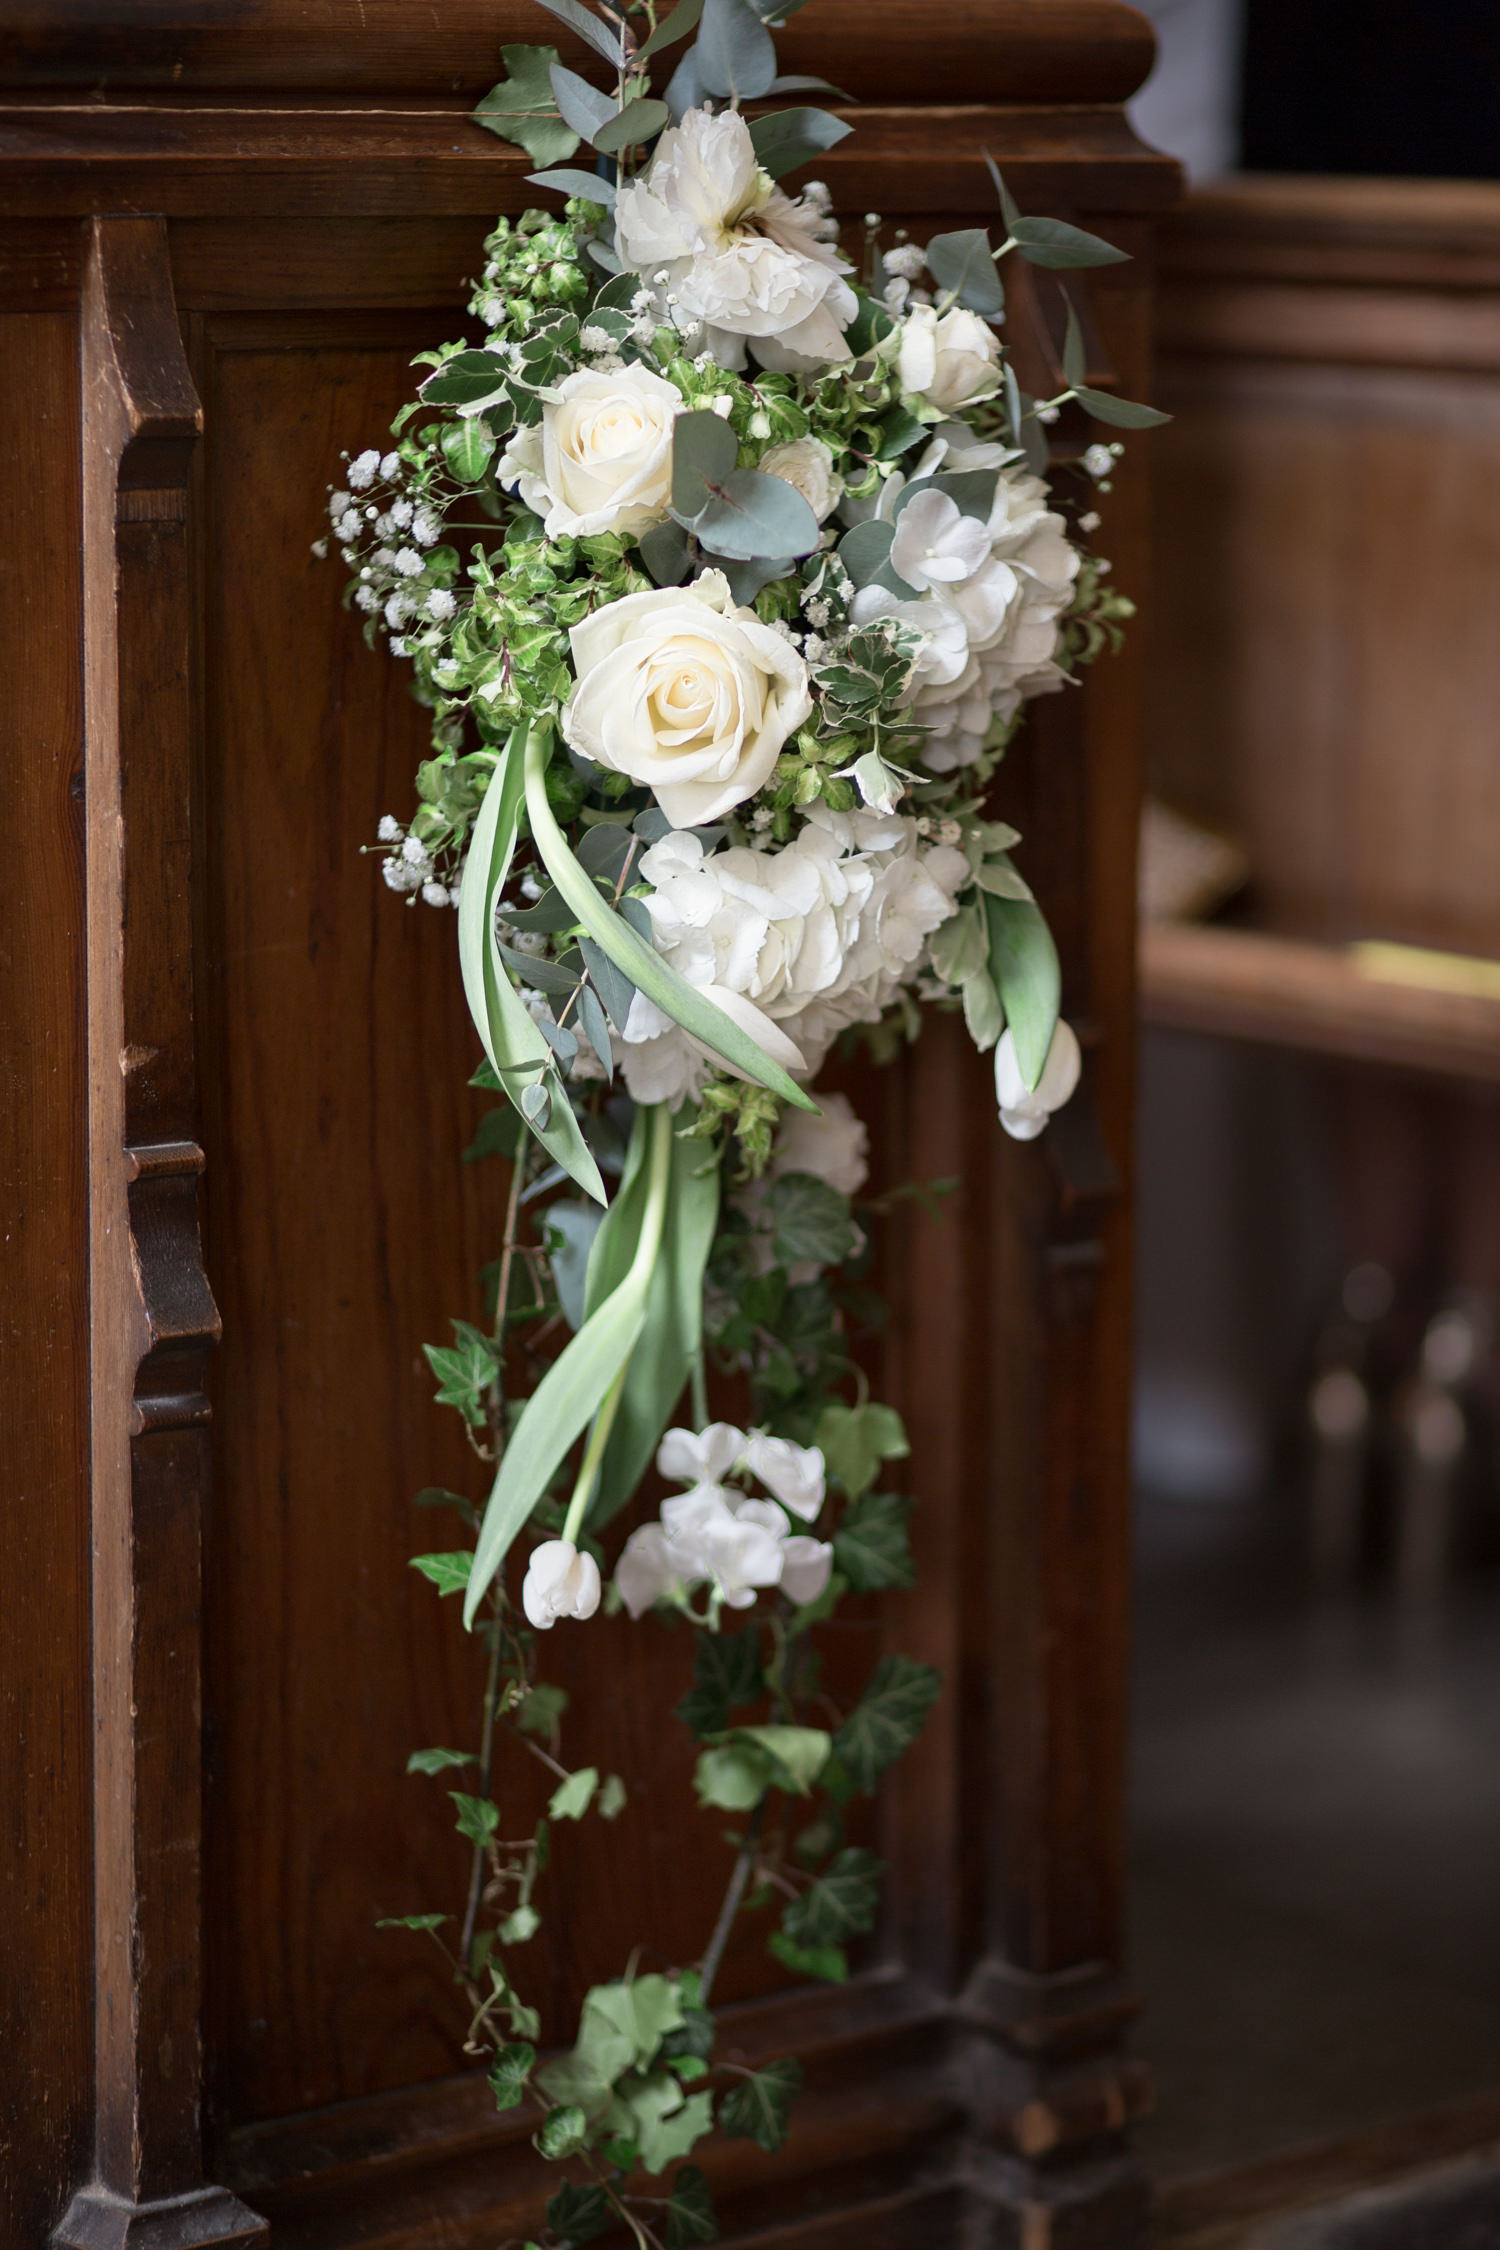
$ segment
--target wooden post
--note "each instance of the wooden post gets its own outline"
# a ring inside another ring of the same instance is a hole
[[[192,996],[188,477],[203,419],[179,337],[162,219],[97,216],[91,223],[81,325],[89,1104],[91,1449],[94,1659],[95,2179],[76,2195],[53,2240],[74,2250],[181,2250],[258,2240],[264,2225],[228,2192],[203,2185],[200,2116],[201,1516],[208,1464],[205,1364],[220,1327],[201,1256]]]

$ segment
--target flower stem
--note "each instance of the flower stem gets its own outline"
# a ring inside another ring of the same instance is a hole
[[[764,1798],[752,1812],[743,1845],[736,1860],[716,1924],[702,1963],[699,2005],[707,2009],[713,1984],[717,1975],[733,1924],[740,1909],[751,1872],[757,1858],[759,1840],[764,1814]]]
[[[496,1615],[492,1624],[491,1656],[483,1702],[478,1796],[487,1799],[490,1793],[503,1633],[500,1617]],[[458,1951],[461,1969],[467,1975],[471,1948],[484,1888],[485,1846],[475,1842],[469,1885]]]

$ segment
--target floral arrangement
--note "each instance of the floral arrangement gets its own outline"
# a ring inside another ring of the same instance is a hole
[[[329,512],[367,635],[407,660],[433,728],[409,823],[380,822],[385,881],[409,902],[456,910],[461,976],[484,1055],[474,1082],[500,1096],[468,1155],[509,1162],[503,1239],[486,1277],[486,1317],[427,1355],[491,1485],[485,1504],[429,1491],[469,1527],[468,1544],[414,1559],[489,1646],[477,1745],[417,1752],[412,1769],[446,1776],[472,1865],[459,1911],[402,1918],[443,1947],[500,2108],[535,2105],[540,2156],[569,2167],[547,2205],[549,2244],[583,2243],[615,2226],[666,2250],[717,2234],[706,2177],[684,2159],[712,2128],[779,2148],[802,2072],[794,2058],[744,2070],[716,2057],[712,1991],[736,1919],[776,1909],[769,1949],[798,1975],[838,1980],[877,1914],[880,1862],[845,1834],[845,1813],[916,1737],[940,1686],[933,1669],[892,1654],[846,1710],[823,1692],[816,1633],[844,1599],[910,1586],[909,1499],[884,1485],[908,1449],[898,1414],[871,1397],[851,1345],[876,1320],[867,1229],[892,1198],[866,1200],[866,1130],[844,1096],[810,1091],[825,1058],[863,1040],[884,1060],[917,1035],[923,1005],[960,1010],[977,1047],[994,1052],[999,1123],[1029,1139],[1077,1084],[1079,1043],[1060,1015],[1056,949],[984,791],[1031,698],[1063,687],[1130,614],[1052,500],[1047,430],[1070,400],[1107,425],[1144,426],[1159,416],[1086,386],[1080,328],[1070,315],[1060,396],[1027,398],[1001,341],[1003,258],[1081,267],[1121,255],[1077,228],[1020,214],[996,171],[1004,240],[973,228],[885,246],[871,216],[858,280],[821,185],[778,185],[850,129],[824,109],[741,107],[822,82],[778,77],[771,28],[803,0],[644,0],[540,0],[609,66],[607,90],[562,65],[553,48],[512,46],[476,121],[526,149],[563,208],[498,221],[469,310],[484,340],[438,348],[389,448],[353,457]],[[679,1714],[698,1741],[697,1798],[738,1822],[722,1911],[681,1965],[590,1990],[572,2050],[542,2062],[523,1967],[561,1825],[623,1812],[621,1780],[563,1760],[564,1694],[538,1673],[542,1635],[601,1606],[687,1621],[694,1662]],[[501,1810],[500,1747],[540,1759],[556,1781],[545,1820],[517,1841]],[[610,1529],[653,1464],[675,1493],[617,1544]],[[1119,444],[1091,442],[1069,466],[1077,487],[1109,476]],[[739,1419],[711,1420],[710,1380],[733,1385]],[[681,49],[661,98],[651,69]]]

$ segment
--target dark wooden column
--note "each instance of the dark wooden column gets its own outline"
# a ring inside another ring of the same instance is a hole
[[[199,1241],[197,1105],[193,1017],[189,474],[203,419],[181,346],[162,219],[100,216],[89,222],[81,329],[88,1030],[95,1995],[95,2179],[77,2194],[53,2239],[80,2250],[126,2245],[175,2250],[255,2240],[264,2228],[231,2194],[203,2185],[201,2134],[201,1517],[208,1467],[205,1359],[220,1330]]]

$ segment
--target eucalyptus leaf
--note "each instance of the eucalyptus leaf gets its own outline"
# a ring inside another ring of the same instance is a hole
[[[1034,1089],[1041,1078],[1060,1011],[1060,967],[1055,945],[1042,914],[1035,904],[991,896],[984,901],[990,939],[990,965],[1014,1042],[1018,1065],[1027,1088]]]
[[[652,140],[669,123],[669,110],[664,102],[646,97],[639,97],[632,100],[593,135],[593,146],[602,154],[612,154],[625,148]]]
[[[976,871],[976,882],[981,890],[997,898],[1028,901],[1034,897],[1028,884],[1007,858],[999,857],[986,862]]]
[[[554,998],[563,998],[571,995],[579,982],[577,973],[549,960],[518,952],[500,943],[498,950],[503,961],[518,977],[522,985],[544,992]]]
[[[587,1268],[592,1245],[605,1215],[594,1203],[563,1200],[549,1205],[545,1217],[549,1258],[558,1299],[570,1328],[576,1332],[583,1324]]]
[[[1065,296],[1067,318],[1062,358],[1064,376],[1069,387],[1075,389],[1084,382],[1087,371],[1087,358],[1081,325],[1074,303]]]
[[[997,193],[1008,237],[1013,238],[1022,216],[1009,192],[1002,175],[992,155],[986,150],[985,161]]]
[[[612,1082],[614,1074],[614,1062],[608,1022],[599,998],[594,990],[586,986],[580,994],[578,1004],[578,1016],[581,1028],[605,1075],[607,1081]]]
[[[637,52],[637,61],[644,61],[681,39],[697,27],[702,14],[703,0],[679,0],[670,14],[642,44]]]
[[[710,488],[710,498],[690,524],[705,550],[736,560],[800,558],[814,551],[821,537],[817,519],[805,497],[785,480],[759,471],[735,469]]]
[[[678,523],[668,520],[653,526],[643,534],[639,542],[641,557],[656,586],[676,586],[688,576],[691,565],[688,535]]]
[[[855,526],[845,534],[838,547],[839,558],[856,587],[863,587],[875,579],[889,559],[895,528],[892,522],[872,519]]]
[[[687,110],[704,106],[707,93],[700,71],[698,46],[695,41],[682,55],[663,94],[674,122],[678,122]]]
[[[845,102],[852,102],[855,98],[844,89],[816,75],[792,73],[778,75],[767,90],[768,94],[780,94],[794,92],[821,92],[830,94]]]
[[[1064,222],[1040,217],[1019,217],[1011,224],[1010,232],[1025,259],[1030,263],[1052,269],[1069,269],[1099,266],[1128,261],[1130,256],[1102,239]]]
[[[940,491],[953,500],[961,512],[981,520],[987,519],[993,506],[998,480],[998,471],[990,469],[951,472],[908,482],[893,504],[891,518],[893,524],[898,521],[906,505],[919,494],[932,490]]]
[[[1075,386],[1074,394],[1094,419],[1111,426],[1129,429],[1143,429],[1162,426],[1171,420],[1171,416],[1147,405],[1121,399],[1113,395],[1082,386]]]
[[[555,164],[575,153],[580,137],[561,119],[551,90],[549,69],[560,60],[556,48],[517,44],[503,46],[500,53],[508,75],[486,94],[471,114],[471,121],[503,139],[523,147],[536,165]]]
[[[698,72],[706,92],[722,98],[753,101],[768,92],[777,74],[774,43],[758,11],[745,0],[705,0],[696,48]]]
[[[623,44],[618,28],[608,26],[579,0],[540,0],[540,4],[570,28],[616,69],[620,68],[623,57]]]
[[[984,315],[1003,311],[1004,291],[996,270],[988,235],[983,229],[965,229],[933,236],[925,248],[928,268],[940,289],[971,309]]]
[[[567,196],[585,198],[613,211],[616,200],[616,186],[599,175],[572,167],[559,167],[527,175],[529,183],[554,190]]]
[[[699,512],[711,497],[711,486],[734,470],[738,456],[738,441],[726,422],[709,410],[697,410],[677,416],[673,428],[672,506],[681,516],[690,518]]]
[[[549,77],[554,99],[563,119],[584,139],[594,143],[597,134],[615,114],[615,105],[610,96],[597,89],[579,75],[558,62],[551,66]]]
[[[622,1036],[636,987],[603,949],[586,936],[578,942],[591,979],[609,1019]]]
[[[794,108],[774,112],[752,122],[749,134],[761,169],[775,180],[802,164],[825,152],[848,136],[852,127],[825,111],[811,108]]]
[[[796,557],[757,558],[735,562],[723,557],[723,568],[736,604],[742,607],[750,607],[764,586],[792,574],[796,566]]]

